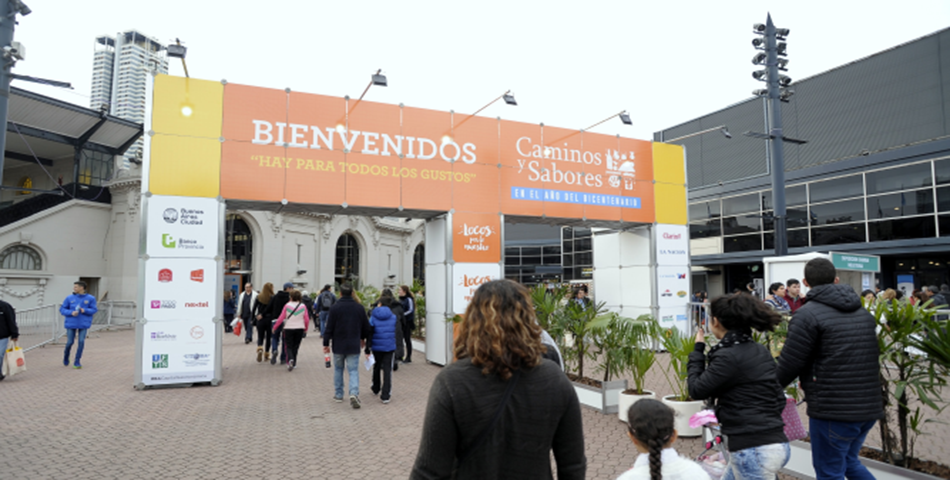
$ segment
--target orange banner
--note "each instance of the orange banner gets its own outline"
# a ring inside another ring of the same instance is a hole
[[[496,213],[457,213],[452,216],[453,232],[453,258],[456,263],[497,263],[501,261],[501,217]]]
[[[221,196],[231,199],[393,208],[541,217],[642,222],[655,221],[652,146],[650,142],[580,131],[318,95],[229,84],[224,86],[222,137]]]

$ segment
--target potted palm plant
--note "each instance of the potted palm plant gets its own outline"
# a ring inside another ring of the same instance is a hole
[[[687,334],[681,333],[676,327],[664,331],[661,336],[661,343],[670,356],[670,362],[666,370],[665,375],[674,394],[663,397],[662,401],[676,412],[675,427],[681,437],[698,436],[702,434],[702,428],[690,428],[689,423],[689,418],[703,409],[703,402],[692,400],[689,396],[687,380],[688,376],[687,366],[689,354],[694,350],[695,338]]]
[[[618,417],[621,421],[626,422],[628,408],[641,399],[648,398],[655,399],[655,392],[645,389],[645,376],[655,363],[656,357],[654,350],[649,345],[658,334],[659,328],[654,318],[649,315],[642,315],[634,320],[627,318],[620,328],[623,341],[619,354],[623,372],[628,373],[633,380],[634,384],[633,388],[628,388],[620,393],[618,403]]]

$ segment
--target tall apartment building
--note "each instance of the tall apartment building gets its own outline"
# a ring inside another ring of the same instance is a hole
[[[146,83],[151,72],[168,73],[168,62],[164,45],[156,38],[145,35],[135,30],[118,33],[115,37],[101,36],[96,38],[94,57],[90,108],[101,109],[107,108],[109,113],[118,117],[139,123],[143,123],[145,119],[146,95]],[[134,158],[141,155],[143,139],[139,139],[125,154],[125,158]]]

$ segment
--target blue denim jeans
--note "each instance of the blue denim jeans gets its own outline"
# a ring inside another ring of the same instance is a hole
[[[812,458],[817,480],[846,478],[850,480],[873,480],[874,478],[858,458],[858,454],[868,433],[877,421],[857,422],[845,422],[822,420],[811,418],[809,424],[812,448]]]
[[[10,338],[6,338],[0,339],[0,372],[2,372],[3,360],[4,362],[6,351]]]
[[[323,337],[327,321],[329,311],[321,311],[318,313],[320,328],[320,332],[321,338]]]
[[[343,371],[345,365],[349,378],[349,395],[359,396],[359,365],[360,355],[356,354],[350,355],[334,354],[334,376],[335,398],[343,398],[344,394],[344,388]]]
[[[78,343],[74,363],[74,365],[79,366],[83,351],[85,338],[88,330],[86,329],[67,329],[67,341],[64,352],[64,365],[68,365],[71,349],[78,335]]]
[[[790,448],[788,443],[779,443],[758,446],[729,453],[729,462],[721,480],[772,480],[777,478],[777,472],[786,465],[790,458]]]

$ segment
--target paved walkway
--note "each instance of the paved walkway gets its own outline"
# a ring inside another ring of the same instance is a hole
[[[395,371],[393,401],[386,406],[369,393],[370,374],[360,372],[363,408],[356,410],[332,400],[332,369],[325,369],[318,336],[310,333],[301,347],[300,366],[294,371],[255,362],[253,346],[228,333],[223,345],[224,379],[222,385],[140,391],[133,390],[134,333],[130,330],[103,332],[87,340],[82,371],[61,366],[62,345],[34,349],[27,354],[28,372],[0,382],[3,418],[0,430],[0,478],[26,478],[281,478],[358,479],[407,478],[416,454],[429,388],[440,367],[425,363],[423,354],[416,352],[415,362]],[[584,424],[589,462],[588,479],[614,479],[632,464],[634,452],[617,417],[584,410]]]
[[[426,364],[422,354],[416,351],[415,362],[395,371],[393,401],[386,406],[369,393],[370,374],[360,371],[362,407],[359,411],[332,400],[332,370],[324,367],[319,336],[312,333],[303,342],[299,367],[295,371],[254,361],[255,347],[228,333],[223,344],[224,381],[221,385],[137,391],[133,389],[134,331],[103,331],[88,338],[81,371],[61,366],[62,345],[50,345],[27,353],[28,372],[0,382],[0,478],[51,478],[90,479],[113,478],[265,478],[372,479],[407,478],[415,458],[430,384],[442,367]],[[586,452],[589,464],[587,479],[613,479],[631,466],[636,454],[616,416],[583,409]],[[682,454],[695,456],[703,449],[698,439],[685,439],[675,445]],[[659,376],[648,379],[651,385],[664,382]]]

